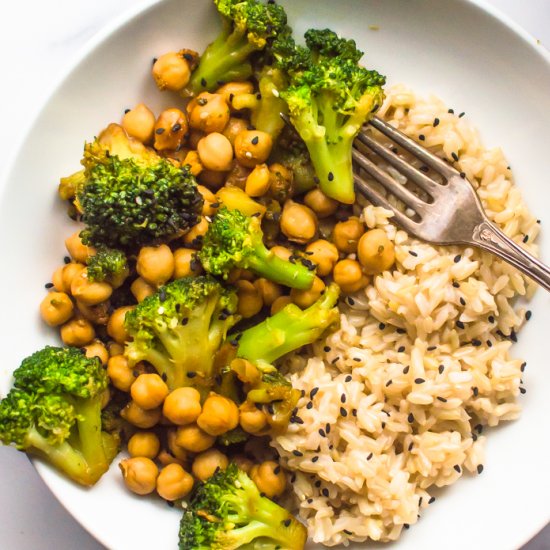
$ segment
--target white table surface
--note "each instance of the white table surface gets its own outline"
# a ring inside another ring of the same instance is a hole
[[[46,95],[82,46],[106,23],[136,3],[132,0],[18,0],[4,3],[0,9],[0,65],[2,71],[0,91],[0,150],[2,159],[8,159],[19,143]],[[79,526],[50,493],[24,455],[0,446],[0,550],[100,550],[104,548]],[[550,0],[486,0],[505,13],[550,48]],[[550,532],[548,528],[530,543],[524,550],[550,550]],[[4,167],[0,159],[0,170]]]

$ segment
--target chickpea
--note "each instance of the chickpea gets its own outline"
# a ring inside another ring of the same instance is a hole
[[[129,365],[127,358],[121,354],[119,355],[114,355],[109,358],[107,365],[107,373],[113,385],[118,389],[125,392],[129,392],[132,385],[136,378],[134,371]]]
[[[67,264],[58,267],[53,273],[52,278],[53,289],[58,292],[70,292],[70,287],[66,287],[63,282],[63,271],[66,266],[71,264]]]
[[[160,472],[157,479],[156,488],[160,497],[168,501],[172,501],[180,499],[188,495],[193,487],[194,481],[192,476],[179,464],[174,463],[165,466]]]
[[[233,149],[231,144],[227,137],[217,132],[212,132],[199,141],[197,149],[201,163],[206,169],[221,172],[225,172],[230,170],[233,158]]]
[[[217,212],[217,208],[212,206],[217,204],[217,199],[213,192],[205,186],[201,185],[197,185],[197,189],[201,195],[203,199],[203,205],[201,214],[204,216],[213,216]]]
[[[142,301],[147,297],[155,293],[155,288],[144,280],[143,278],[139,277],[132,282],[130,288],[131,292],[138,302]]]
[[[247,167],[252,168],[258,164],[264,163],[270,155],[273,144],[273,140],[268,133],[257,130],[247,130],[240,133],[236,136],[234,144],[235,150],[235,155],[239,163]]]
[[[239,118],[231,117],[227,125],[223,131],[223,135],[229,139],[230,143],[234,146],[236,138],[241,132],[247,131],[248,127],[247,122],[243,119]]]
[[[125,344],[130,338],[124,323],[126,314],[135,308],[132,306],[124,306],[116,309],[111,315],[107,324],[107,333],[111,338],[120,344]]]
[[[217,436],[225,433],[237,427],[239,420],[239,414],[237,406],[232,400],[220,395],[211,392],[203,405],[202,411],[197,420],[197,423],[200,428],[212,436]]]
[[[339,222],[333,227],[332,239],[338,250],[347,254],[354,253],[357,251],[358,241],[364,233],[364,226],[358,217],[352,216],[348,220]]]
[[[236,283],[238,299],[238,312],[244,319],[252,317],[261,311],[263,306],[263,302],[260,294],[254,285],[254,284],[249,281],[244,280],[240,280]]]
[[[155,62],[152,69],[152,75],[157,85],[160,90],[168,90],[177,92],[182,90],[188,84],[191,73],[191,68],[185,55],[182,55],[183,52],[169,52],[160,56]]]
[[[138,405],[135,401],[131,401],[120,411],[120,416],[136,427],[143,429],[149,429],[158,424],[161,418],[161,408],[144,409]]]
[[[263,302],[267,306],[271,306],[275,300],[281,296],[283,292],[282,287],[278,284],[271,281],[265,278],[259,278],[254,281],[254,285],[260,296]]]
[[[154,148],[158,151],[177,150],[183,143],[188,130],[188,123],[185,114],[180,110],[176,108],[171,108],[165,110],[161,113],[156,121],[154,131]]]
[[[196,250],[189,248],[179,248],[174,251],[174,255],[175,267],[173,275],[175,279],[191,276],[196,276],[201,274],[203,270],[196,256]]]
[[[338,207],[338,203],[337,201],[326,196],[318,187],[308,192],[304,197],[304,203],[314,211],[319,218],[325,218],[335,213]]]
[[[238,467],[238,468],[246,473],[249,473],[254,464],[250,459],[242,455],[236,455],[232,457],[232,462],[234,462]]]
[[[330,274],[339,258],[338,250],[335,245],[323,239],[319,239],[311,243],[306,247],[307,258],[317,265],[317,275],[323,277]]]
[[[57,269],[53,276],[52,281],[56,291],[61,292],[70,293],[72,281],[85,269],[84,265],[79,263],[71,262],[64,265]]]
[[[240,381],[247,384],[255,385],[261,382],[262,374],[258,368],[248,360],[241,358],[235,358],[230,361],[230,367]]]
[[[246,179],[245,190],[248,195],[252,197],[260,197],[264,195],[269,191],[270,183],[270,171],[266,164],[257,164]]]
[[[184,448],[178,444],[177,439],[178,434],[177,429],[169,429],[167,432],[167,441],[168,449],[173,456],[182,464],[185,464],[189,462],[189,451]]]
[[[121,124],[127,134],[145,144],[152,142],[154,136],[155,120],[155,115],[145,104],[141,103],[124,114]]]
[[[74,261],[79,263],[86,264],[88,258],[95,254],[95,248],[84,245],[80,237],[80,231],[77,231],[65,240],[65,245],[67,250]]]
[[[321,295],[325,288],[325,284],[320,278],[316,276],[314,280],[311,288],[307,290],[292,289],[290,295],[293,302],[301,308],[303,309],[307,308],[312,305],[315,301],[319,299]]]
[[[93,325],[87,320],[82,318],[74,317],[66,323],[61,326],[60,333],[63,343],[68,346],[82,347],[93,341],[95,337],[95,331]]]
[[[285,247],[280,245],[276,245],[271,248],[270,251],[277,256],[282,259],[286,261],[290,260],[289,259],[293,254],[293,252],[289,249]]]
[[[182,387],[174,390],[168,394],[164,401],[163,408],[163,413],[166,418],[173,423],[180,426],[187,425],[195,422],[201,413],[202,408],[200,402],[201,398],[200,394],[195,388],[189,387]]]
[[[215,436],[209,434],[204,431],[195,424],[192,424],[178,427],[176,432],[175,441],[177,445],[185,450],[198,453],[204,451],[213,446],[215,442]]]
[[[198,180],[203,184],[213,190],[217,190],[225,184],[227,173],[218,171],[208,170],[203,170],[200,174]]]
[[[196,130],[190,130],[188,140],[188,144],[191,150],[196,150],[197,147],[199,142],[206,134],[206,133]],[[197,156],[198,158],[198,154],[197,152]]]
[[[102,302],[96,305],[87,305],[76,299],[76,308],[81,317],[89,321],[94,325],[107,325],[109,319],[110,305],[109,301]]]
[[[376,274],[391,268],[395,261],[395,256],[394,245],[385,232],[381,229],[373,229],[368,231],[361,237],[358,247],[358,254],[359,260],[366,273],[371,274]]]
[[[87,268],[85,268],[72,280],[71,287],[71,293],[77,300],[85,305],[92,306],[103,302],[109,299],[113,291],[113,289],[111,285],[105,282],[93,282],[89,280]]]
[[[229,463],[228,457],[217,449],[212,448],[198,455],[197,455],[192,465],[192,472],[195,477],[201,481],[205,481],[213,475],[219,470],[225,470]]]
[[[118,343],[113,341],[109,341],[108,345],[107,345],[110,357],[117,355],[120,355],[124,353],[124,346]]]
[[[122,460],[119,464],[123,477],[125,483],[128,489],[137,494],[144,495],[152,493],[156,487],[156,481],[159,473],[156,464],[150,458],[144,457],[134,457]]]
[[[132,435],[128,441],[127,448],[131,457],[145,457],[153,460],[158,454],[160,449],[160,441],[158,437],[154,432],[148,431],[140,431]]]
[[[182,467],[185,463],[185,461],[182,461],[177,458],[168,451],[164,449],[161,449],[156,458],[161,465],[165,466],[169,464],[180,464]]]
[[[105,345],[99,340],[95,340],[84,347],[86,357],[90,358],[97,357],[100,361],[102,365],[107,365],[109,358],[109,353]]]
[[[74,307],[70,298],[65,292],[50,292],[42,301],[40,305],[40,312],[43,319],[49,326],[58,326],[68,321],[73,316]]]
[[[161,406],[169,391],[168,387],[159,375],[154,373],[150,374],[146,373],[138,376],[130,388],[131,397],[138,406],[145,410],[155,409]]]
[[[368,282],[367,278],[363,274],[360,264],[355,260],[345,259],[340,261],[335,265],[333,275],[334,280],[340,287],[344,293],[353,293],[366,286]]]
[[[290,200],[286,200],[283,210],[280,221],[281,230],[289,240],[303,244],[313,239],[317,231],[317,219],[313,211],[308,207]]]
[[[255,91],[252,83],[248,81],[243,82],[230,82],[223,85],[215,91],[216,93],[222,95],[229,106],[231,106],[232,101],[235,96],[246,94],[251,94]]]
[[[281,296],[275,300],[271,306],[270,314],[273,315],[281,310],[289,304],[292,303],[292,298],[289,296]]]
[[[284,492],[286,485],[286,476],[279,464],[273,461],[265,461],[256,468],[251,468],[250,476],[257,486],[259,491],[265,494],[269,499],[280,495]]]
[[[267,418],[263,411],[259,409],[252,403],[245,401],[239,408],[239,421],[242,428],[245,432],[252,434],[256,434],[262,431],[267,426]]]
[[[202,92],[188,104],[189,122],[191,128],[207,133],[216,132],[222,132],[228,123],[230,116],[230,111],[223,95],[219,94],[213,94],[206,92]]]
[[[148,283],[154,286],[158,286],[163,284],[170,280],[173,274],[174,268],[174,258],[171,250],[165,243],[157,247],[150,246],[142,247],[139,252],[137,259],[136,269],[139,275]]]
[[[198,239],[202,238],[206,233],[208,229],[209,223],[203,215],[198,223],[191,228],[183,237],[183,242],[188,245],[192,245],[196,243]]]
[[[190,171],[193,176],[198,176],[202,172],[203,168],[202,164],[200,162],[199,156],[197,151],[191,149],[186,155],[182,162],[182,166],[188,166]]]

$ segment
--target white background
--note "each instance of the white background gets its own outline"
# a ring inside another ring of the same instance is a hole
[[[0,134],[0,171],[13,153],[44,99],[82,46],[104,25],[137,3],[133,0],[18,0],[4,3],[0,14],[0,119],[3,130]],[[49,492],[24,455],[0,446],[0,550],[100,550],[104,548],[78,525]],[[550,48],[550,0],[487,0],[487,3],[500,9]],[[550,534],[548,529],[525,549],[531,550],[550,550]],[[34,162],[38,162],[44,152],[38,152]]]

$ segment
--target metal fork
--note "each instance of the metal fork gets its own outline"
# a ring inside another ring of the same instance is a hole
[[[394,215],[392,220],[411,235],[431,243],[443,245],[455,244],[476,246],[492,253],[506,261],[534,280],[550,292],[550,268],[534,257],[509,238],[487,218],[478,196],[470,182],[456,169],[401,132],[377,117],[373,117],[368,124],[443,177],[444,182],[440,183],[412,165],[364,131],[359,134],[354,144],[353,155],[355,166],[365,171],[387,191],[401,201],[407,208],[403,211],[393,206],[384,195],[367,183],[358,170],[354,174],[356,189],[373,204],[391,210]],[[365,155],[365,148],[370,149],[424,192],[416,193],[398,182]]]

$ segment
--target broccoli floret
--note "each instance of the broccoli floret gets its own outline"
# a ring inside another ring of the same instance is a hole
[[[87,275],[89,280],[93,282],[108,282],[113,288],[117,288],[121,286],[129,274],[128,262],[125,254],[120,250],[102,247],[97,250],[96,254],[88,257],[87,262]]]
[[[263,50],[269,42],[275,38],[279,33],[287,28],[287,18],[284,9],[279,5],[272,3],[264,4],[256,0],[213,0],[223,20],[223,29],[216,39],[206,49],[200,59],[198,66],[192,74],[189,85],[190,90],[195,94],[205,90],[211,91],[225,82],[245,80],[251,76],[253,71],[250,59],[253,53]]]
[[[289,40],[277,55],[278,64],[287,74],[289,85],[280,95],[288,104],[291,122],[307,146],[322,191],[328,196],[344,203],[352,204],[355,199],[352,165],[352,144],[362,126],[382,103],[384,95],[382,87],[385,83],[385,78],[373,70],[368,70],[357,64],[363,53],[358,50],[354,41],[340,38],[331,30],[308,30],[305,35],[307,47],[293,46]]]
[[[102,427],[101,407],[103,395],[108,385],[108,378],[98,358],[88,358],[78,348],[60,348],[48,346],[23,360],[21,365],[14,373],[14,387],[0,403],[0,440],[6,445],[12,445],[23,452],[43,458],[75,481],[86,486],[93,485],[108,469],[111,462],[118,452],[119,442],[118,432],[108,433]]]
[[[213,219],[203,240],[203,245],[198,254],[199,259],[205,270],[211,274],[227,278],[233,268],[246,268],[270,280],[293,288],[306,289],[311,287],[315,274],[302,264],[292,263],[281,259],[264,246],[260,218],[246,216],[238,210],[230,210],[226,208],[221,208]]]
[[[266,497],[262,496],[253,481],[232,462],[225,471],[219,471],[208,480],[197,487],[181,520],[179,536],[179,550],[232,550],[243,547],[250,548],[281,548],[287,550],[300,550],[304,548],[307,536],[306,528],[286,510]]]
[[[255,364],[262,362],[271,364],[284,355],[319,339],[325,331],[338,323],[339,315],[337,304],[340,290],[338,286],[334,283],[329,286],[318,300],[304,311],[294,304],[289,304],[272,316],[267,318],[262,322],[242,332],[238,341],[237,356],[248,360]]]
[[[84,170],[62,181],[59,192],[64,198],[74,186],[76,205],[86,226],[80,235],[85,244],[119,249],[125,251],[134,251],[141,246],[178,236],[198,222],[203,202],[194,178],[187,167],[180,168],[128,136],[122,127],[112,123],[94,142],[86,144],[82,162]]]
[[[208,276],[180,278],[162,287],[154,294],[145,299],[125,316],[125,326],[132,339],[124,351],[132,364],[145,360],[149,362],[165,380],[171,390],[184,386],[195,386],[204,396],[214,384],[217,373],[214,368],[215,356],[226,336],[227,331],[240,319],[236,315],[237,297],[234,289],[224,287],[214,279]]]

